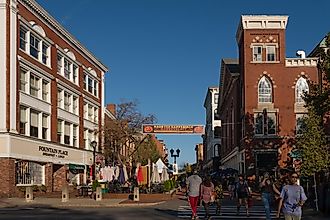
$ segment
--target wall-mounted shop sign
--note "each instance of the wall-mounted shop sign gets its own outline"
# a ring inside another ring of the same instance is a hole
[[[58,158],[64,158],[68,156],[68,151],[54,148],[52,147],[48,147],[39,145],[38,150],[39,148],[39,152],[41,152],[43,156],[46,156]]]
[[[144,124],[146,125],[142,125],[142,127],[143,133],[148,134],[152,133],[153,134],[204,134],[204,126],[200,125],[162,125]]]

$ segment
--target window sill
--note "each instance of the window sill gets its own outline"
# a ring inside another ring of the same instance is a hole
[[[251,64],[278,64],[281,62],[279,61],[250,61]]]

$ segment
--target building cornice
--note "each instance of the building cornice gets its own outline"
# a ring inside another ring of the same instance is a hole
[[[240,41],[242,36],[243,30],[250,29],[264,29],[262,30],[271,29],[286,29],[286,28],[288,21],[289,16],[283,15],[242,15],[241,18],[236,34],[236,39],[238,44]]]
[[[46,11],[34,0],[17,0],[41,20],[45,22],[51,29],[65,40],[69,45],[77,50],[85,58],[90,62],[96,64],[102,71],[107,72],[108,68],[93,56],[91,52],[87,50],[84,46],[83,47],[77,39],[76,39],[63,27]]]

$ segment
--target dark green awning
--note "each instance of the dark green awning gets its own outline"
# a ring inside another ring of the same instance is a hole
[[[72,170],[85,170],[85,165],[73,164],[69,164],[69,169]]]

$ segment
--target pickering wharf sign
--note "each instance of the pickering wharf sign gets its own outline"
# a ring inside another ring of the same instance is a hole
[[[39,152],[41,152],[43,156],[53,157],[58,158],[64,158],[68,156],[68,151],[54,148],[50,147],[43,146],[39,146]]]
[[[160,125],[148,124],[144,124],[143,126],[142,124],[142,129],[143,133],[148,134],[204,134],[204,126],[200,125]]]

